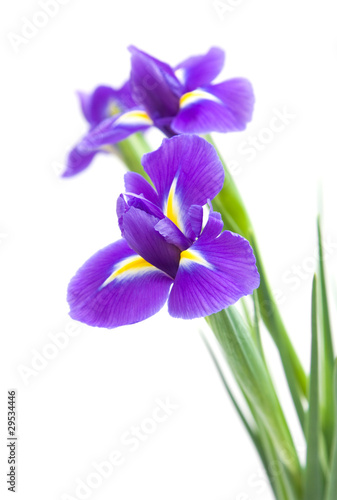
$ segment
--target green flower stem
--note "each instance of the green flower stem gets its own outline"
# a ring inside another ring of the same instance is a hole
[[[204,335],[202,335],[203,340],[213,361],[219,376],[230,398],[235,407],[242,422],[254,444],[262,462],[269,480],[272,489],[277,500],[299,500],[291,487],[288,477],[285,474],[285,469],[280,463],[272,440],[268,435],[265,428],[253,406],[251,405],[247,396],[241,387],[240,388],[248,407],[246,411],[248,414],[250,422],[248,420],[235,397],[228,383],[216,356]]]
[[[266,463],[264,465],[272,488],[276,499],[279,500],[300,500],[298,494],[299,488],[297,485],[296,489],[292,486],[291,481],[284,466],[280,461],[272,438],[268,434],[263,424],[256,413],[252,408],[252,412],[255,418],[257,425],[261,442],[266,459]],[[298,478],[298,484],[300,479]]]
[[[152,184],[151,180],[144,171],[141,163],[141,159],[144,154],[150,152],[151,148],[147,142],[143,134],[137,133],[132,135],[128,138],[122,141],[118,142],[115,146],[118,154],[127,167],[130,171],[135,172],[143,176],[146,180]]]
[[[271,291],[263,265],[251,222],[240,195],[232,177],[218,151],[219,157],[223,164],[225,172],[225,182],[222,190],[213,201],[213,208],[221,213],[226,228],[242,235],[249,240],[252,245],[257,261],[257,266],[259,270],[261,283],[258,292],[258,298],[261,316],[275,343],[279,351],[284,370],[299,417],[300,421],[304,426],[304,412],[301,397],[308,398],[308,380],[301,363],[293,346],[289,338]],[[206,139],[216,148],[210,136],[207,134]]]
[[[235,307],[230,307],[205,319],[213,331],[222,349],[233,374],[249,402],[251,408],[254,408],[273,443],[277,452],[279,461],[285,468],[285,473],[289,474],[290,485],[300,499],[302,484],[302,470],[294,444],[285,418],[268,371],[262,358],[241,317]]]

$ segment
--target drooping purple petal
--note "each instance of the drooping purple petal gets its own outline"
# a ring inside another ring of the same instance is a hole
[[[182,93],[182,86],[169,65],[130,45],[129,49],[131,53],[131,64],[132,68],[130,82],[131,82],[132,94],[138,104],[144,106],[149,115],[154,121],[160,118],[165,118],[174,116],[177,112],[179,108],[179,99]]]
[[[189,249],[182,253],[179,268],[170,295],[168,304],[169,312],[172,316],[188,319],[206,316],[217,312],[234,303],[243,296],[252,293],[259,285],[259,274],[256,267],[253,252],[247,240],[236,234],[225,230],[217,239],[201,238]]]
[[[243,78],[236,78],[219,84],[213,85],[184,94],[180,101],[180,111],[174,119],[172,123],[172,129],[179,133],[192,133],[225,132],[245,130],[247,123],[251,121],[254,103],[254,96],[252,87],[249,81]]]
[[[178,247],[167,242],[165,239],[155,228],[160,219],[138,208],[125,206],[125,210],[124,214],[119,211],[119,222],[122,234],[130,247],[148,262],[159,269],[163,271],[174,279],[178,268],[180,255],[180,251]]]
[[[92,151],[88,152],[82,151],[76,145],[70,152],[67,158],[66,163],[66,170],[62,173],[62,177],[71,177],[79,173],[90,165],[91,162],[98,151]]]
[[[224,170],[214,148],[204,139],[194,135],[183,135],[164,140],[159,149],[143,156],[142,163],[146,172],[150,177],[157,191],[164,214],[168,217],[187,235],[186,231],[188,224],[189,210],[192,205],[204,205],[208,199],[216,196],[221,189],[224,181]]]
[[[111,328],[134,323],[141,321],[155,314],[162,308],[166,301],[172,281],[166,274],[147,263],[133,252],[128,246],[125,240],[120,240],[97,252],[83,265],[72,279],[68,288],[68,302],[70,306],[70,316],[74,319],[92,326]]]
[[[113,117],[108,118],[89,131],[87,135],[84,137],[79,145],[80,148],[87,151],[95,150],[103,146],[116,143],[125,139],[132,134],[139,131],[144,131],[152,125],[152,121],[143,110],[135,109]]]
[[[139,195],[143,195],[146,199],[159,206],[159,200],[158,195],[151,185],[144,178],[144,177],[137,173],[133,172],[129,172],[124,175],[124,179],[125,189],[126,193],[133,193]]]
[[[176,74],[182,77],[180,79],[184,86],[184,93],[202,87],[211,83],[221,71],[224,65],[225,55],[224,51],[221,49],[213,46],[205,55],[193,56],[185,60],[176,67]]]

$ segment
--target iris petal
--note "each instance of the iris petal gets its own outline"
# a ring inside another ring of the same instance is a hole
[[[179,98],[182,92],[182,86],[169,65],[132,46],[128,48],[132,54],[131,61],[132,70],[130,79],[134,98],[139,104],[143,105],[153,120],[174,116],[177,112],[179,108]]]
[[[170,219],[165,217],[155,225],[155,229],[164,237],[167,242],[173,244],[181,250],[185,250],[191,245],[193,241],[188,239]]]
[[[223,222],[220,213],[216,212],[213,211],[212,207],[206,224],[200,236],[199,241],[212,240],[216,238],[221,232],[223,228]]]
[[[91,93],[78,92],[78,94],[83,114],[92,127],[97,125],[102,121],[110,116],[121,113],[121,112],[136,106],[131,94],[130,83],[126,82],[121,88],[117,90],[105,85],[100,85]]]
[[[81,151],[76,145],[70,152],[67,158],[65,171],[62,173],[62,177],[71,177],[79,173],[90,165],[91,162],[98,151],[88,151],[90,152]]]
[[[88,132],[79,145],[80,148],[86,151],[95,150],[105,145],[113,144],[127,138],[130,135],[136,132],[145,130],[151,126],[152,122],[148,116],[143,110],[137,109],[126,112],[104,120]]]
[[[207,133],[212,131],[221,132],[237,131],[244,130],[247,124],[251,120],[254,103],[254,96],[252,87],[249,81],[243,78],[236,78],[222,83],[205,87],[189,93],[181,98],[181,107],[179,112],[172,122],[172,129],[179,133]]]
[[[129,172],[124,175],[125,192],[129,193],[133,193],[139,195],[143,195],[146,199],[159,206],[159,200],[158,195],[151,185],[144,178],[144,177],[137,173],[133,172]]]
[[[122,230],[122,234],[131,248],[148,262],[159,269],[163,271],[169,276],[175,278],[179,263],[180,251],[178,247],[172,244],[168,243],[165,239],[155,228],[160,219],[135,207],[127,207],[124,214],[120,214],[119,218],[120,226]]]
[[[205,55],[193,56],[180,63],[176,68],[176,74],[182,74],[181,80],[184,85],[184,92],[188,92],[197,88],[205,86],[212,82],[221,71],[224,65],[225,55],[224,51],[221,49],[213,46]]]
[[[172,281],[168,276],[143,260],[130,249],[125,240],[120,240],[97,252],[84,264],[70,282],[68,290],[68,300],[70,307],[70,316],[74,319],[93,326],[112,328],[141,321],[155,314],[162,308],[166,301]]]
[[[251,294],[259,285],[259,274],[256,267],[253,252],[247,240],[226,230],[217,239],[200,238],[192,247],[182,254],[178,272],[170,294],[168,305],[169,312],[172,316],[187,319],[206,316],[215,313],[232,304],[245,295]]]
[[[186,227],[186,235],[192,239],[196,239],[200,235],[202,227],[203,217],[203,207],[199,205],[191,205],[188,212],[188,217]]]
[[[146,172],[152,180],[158,194],[162,209],[168,217],[174,213],[174,220],[185,235],[192,236],[188,233],[189,221],[189,210],[192,205],[204,205],[209,198],[214,198],[221,189],[224,181],[224,174],[223,167],[213,147],[206,140],[194,135],[183,135],[165,139],[159,149],[143,156],[142,163]]]

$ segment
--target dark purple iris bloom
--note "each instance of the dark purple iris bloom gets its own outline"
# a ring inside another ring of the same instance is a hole
[[[90,95],[83,92],[78,92],[82,112],[90,126],[88,135],[101,123],[108,119],[115,118],[136,106],[131,94],[130,83],[126,82],[120,89],[114,89],[108,86],[98,86]],[[87,167],[91,162],[97,152],[109,152],[109,145],[107,144],[95,150],[87,150],[81,146],[82,140],[71,150],[68,156],[66,169],[62,177],[69,177],[77,174]],[[129,135],[129,130],[126,131],[125,137]]]
[[[225,56],[224,51],[218,48],[211,48],[207,54],[188,58],[174,68],[163,62],[132,46],[129,50],[131,54],[131,75],[128,89],[133,104],[120,113],[98,121],[96,127],[94,126],[78,145],[75,153],[83,154],[85,159],[80,165],[80,169],[68,167],[65,173],[66,176],[74,174],[88,166],[94,155],[106,147],[119,141],[138,131],[143,131],[152,126],[156,126],[168,137],[182,133],[202,134],[212,132],[229,132],[243,130],[251,119],[254,102],[253,90],[249,81],[243,78],[234,78],[218,84],[212,83],[223,68]],[[72,159],[70,154],[70,165]]]
[[[163,141],[162,146],[156,151],[143,156],[143,167],[153,182],[154,188],[139,174],[129,172],[125,176],[126,193],[119,198],[117,204],[117,214],[123,238],[101,250],[89,259],[79,270],[69,283],[68,296],[71,317],[92,326],[112,328],[141,321],[158,312],[168,299],[168,312],[175,317],[189,319],[210,315],[234,303],[243,296],[251,293],[260,283],[253,252],[247,240],[228,231],[221,232],[223,225],[220,214],[210,210],[207,222],[203,228],[203,206],[221,190],[224,180],[223,167],[213,147],[206,140],[194,135],[181,135]]]

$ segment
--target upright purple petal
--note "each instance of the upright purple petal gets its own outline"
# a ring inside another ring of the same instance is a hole
[[[179,268],[170,295],[168,304],[169,312],[172,316],[187,319],[206,316],[215,313],[232,304],[242,297],[252,293],[259,285],[259,274],[256,267],[253,252],[247,240],[236,234],[226,231],[215,239],[201,238],[189,249],[182,253]]]
[[[122,234],[130,247],[145,260],[154,266],[163,271],[169,276],[174,278],[178,269],[180,254],[179,248],[167,242],[165,239],[155,228],[160,219],[135,207],[125,207],[125,214],[119,213],[119,222]]]
[[[146,199],[159,206],[159,200],[158,195],[154,189],[144,177],[137,173],[133,172],[129,172],[124,175],[124,179],[125,189],[126,193],[133,193],[139,195],[143,195]]]
[[[224,51],[221,49],[213,46],[205,55],[193,56],[185,60],[176,67],[176,76],[178,74],[184,86],[184,92],[188,92],[197,88],[210,84],[218,75],[221,71],[224,65],[225,55]]]
[[[116,91],[110,87],[102,85],[98,87],[90,94],[84,97],[84,93],[78,93],[82,104],[82,109],[85,116],[89,123],[94,126],[111,115],[109,108],[113,103],[116,99],[117,91]]]
[[[125,240],[119,240],[98,252],[85,263],[71,280],[68,290],[68,300],[70,308],[70,316],[74,319],[92,326],[111,328],[134,323],[141,321],[155,314],[162,308],[166,301],[172,281],[166,274],[147,263],[129,248]]]
[[[77,92],[80,100],[82,111],[85,117],[91,126],[95,126],[105,119],[135,107],[135,103],[131,94],[130,83],[126,82],[121,88],[117,90],[105,85],[98,86],[92,93]]]
[[[131,84],[133,97],[139,105],[143,105],[150,116],[154,121],[161,118],[173,117],[177,112],[179,108],[179,99],[182,93],[182,86],[169,65],[132,46],[129,49],[131,53],[131,63],[132,67],[130,80]]]
[[[157,191],[164,214],[168,217],[188,236],[186,232],[189,222],[189,210],[192,205],[204,205],[209,198],[214,198],[221,189],[224,181],[224,174],[223,167],[213,147],[204,139],[194,135],[182,135],[168,139],[164,139],[160,149],[143,156],[142,163],[146,172],[150,177]]]
[[[178,133],[196,133],[201,134],[214,131],[219,132],[241,131],[245,129],[247,124],[251,120],[254,104],[254,96],[251,84],[248,80],[241,78],[236,78],[219,84],[213,85],[184,94],[181,98],[180,103],[180,110],[171,125],[172,129]]]
[[[62,177],[71,177],[79,173],[88,167],[98,151],[92,151],[88,152],[82,151],[76,145],[70,152],[67,158],[66,163],[66,170],[62,173]]]

